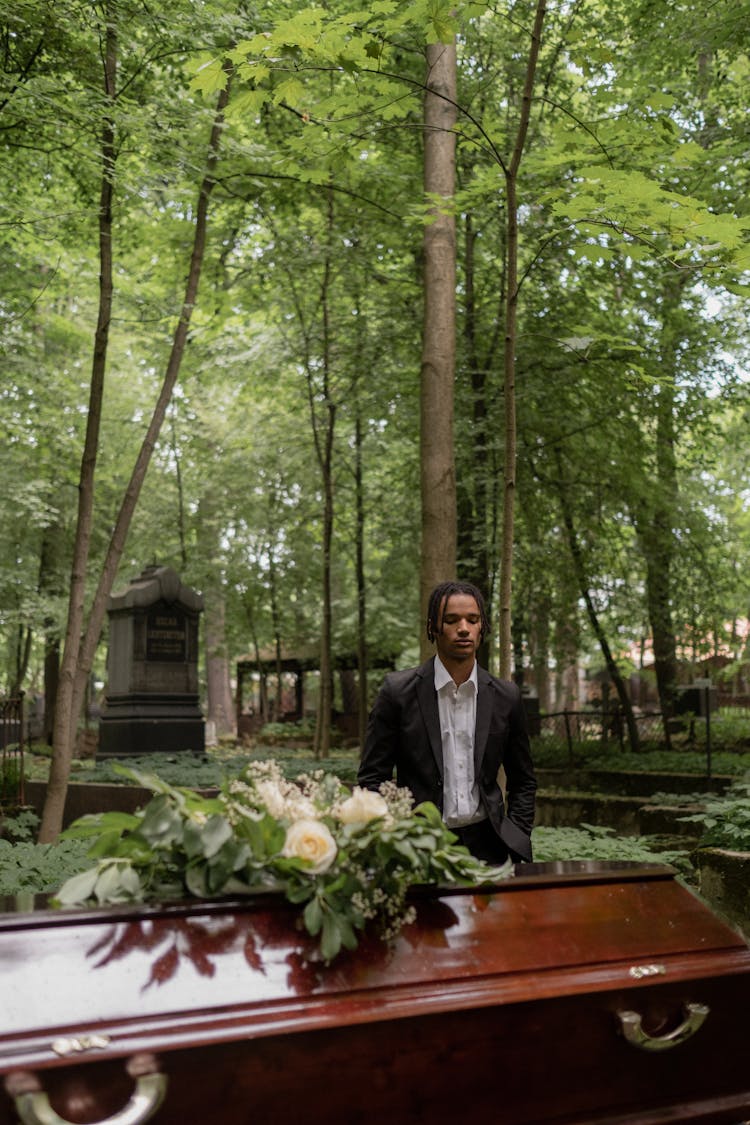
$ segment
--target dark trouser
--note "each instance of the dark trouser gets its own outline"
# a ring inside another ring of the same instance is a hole
[[[489,818],[461,827],[451,827],[450,831],[457,835],[459,843],[463,844],[475,857],[493,865],[503,864],[508,858],[509,854],[514,861],[519,861],[520,857],[510,852],[493,827]]]

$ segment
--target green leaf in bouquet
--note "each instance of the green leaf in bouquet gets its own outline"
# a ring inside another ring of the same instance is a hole
[[[71,906],[84,904],[90,900],[93,895],[99,872],[97,866],[89,869],[71,877],[63,884],[54,896],[54,904],[60,906]]]
[[[169,784],[157,775],[153,773],[143,772],[118,762],[113,764],[114,772],[157,794],[171,798],[179,806],[184,806],[188,799],[195,796],[189,789],[173,786]]]
[[[206,866],[204,862],[194,864],[188,865],[184,874],[185,884],[190,894],[197,898],[203,898],[209,895]]]
[[[227,883],[236,872],[246,868],[248,856],[248,849],[245,843],[229,838],[213,856],[209,858],[206,872],[207,882],[209,887],[213,893],[223,892]]]
[[[419,865],[419,858],[415,849],[409,841],[405,840],[394,840],[393,845],[393,850],[398,854],[406,859],[409,864],[415,867]]]
[[[303,912],[303,918],[305,926],[309,934],[314,937],[320,932],[323,924],[323,913],[319,897],[315,895],[308,903]]]
[[[150,801],[145,809],[139,829],[140,834],[154,847],[164,847],[181,842],[183,835],[183,818],[166,795],[160,795]]]
[[[350,920],[345,917],[339,916],[337,919],[341,945],[348,950],[353,950],[357,948],[358,943],[358,939]]]
[[[96,859],[110,857],[114,857],[120,854],[119,849],[123,841],[121,831],[116,830],[104,831],[95,839],[88,851],[89,856]]]
[[[293,904],[300,904],[308,901],[315,892],[315,885],[310,880],[286,883],[285,890],[286,899]],[[298,864],[300,861],[290,861]],[[283,874],[280,870],[279,874]]]
[[[201,839],[205,856],[209,859],[216,854],[228,840],[232,839],[232,828],[222,815],[212,815],[201,829]]]
[[[444,830],[445,826],[440,813],[437,807],[433,802],[425,801],[418,805],[414,810],[414,816],[423,818],[431,825]]]
[[[339,920],[329,912],[324,912],[322,916],[322,932],[320,944],[321,953],[325,961],[329,962],[335,958],[340,951],[342,944],[342,936],[339,924]]]
[[[265,861],[277,855],[282,849],[285,841],[286,833],[284,828],[275,819],[268,815],[264,815],[259,818],[253,818],[243,817],[234,829],[235,834],[247,841],[254,857],[259,860]]]
[[[128,864],[120,862],[112,862],[100,868],[94,891],[94,895],[100,904],[114,904],[131,901],[138,901],[141,897],[141,884],[137,872]]]
[[[98,814],[88,814],[76,819],[60,834],[60,839],[84,839],[92,837],[98,837],[104,832],[113,832],[122,833],[135,830],[140,823],[140,817],[129,813],[112,811]]]

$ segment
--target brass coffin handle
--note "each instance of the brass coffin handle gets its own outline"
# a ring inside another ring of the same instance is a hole
[[[141,1125],[152,1117],[164,1100],[167,1086],[167,1077],[158,1071],[156,1060],[151,1055],[138,1055],[130,1059],[125,1067],[136,1083],[136,1088],[127,1105],[117,1113],[99,1121],[95,1125]],[[15,1072],[6,1079],[6,1090],[14,1100],[18,1116],[23,1125],[72,1125],[52,1108],[47,1095],[42,1088],[37,1075],[29,1072]]]
[[[619,1010],[617,1014],[623,1034],[628,1042],[641,1049],[649,1051],[661,1051],[673,1048],[688,1040],[702,1026],[710,1011],[709,1006],[698,1003],[685,1003],[683,1007],[683,1022],[671,1032],[661,1036],[652,1036],[643,1031],[641,1015],[635,1011]]]

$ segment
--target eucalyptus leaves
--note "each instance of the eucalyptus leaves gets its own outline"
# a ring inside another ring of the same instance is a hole
[[[385,939],[393,938],[415,914],[406,897],[411,886],[429,884],[469,885],[496,882],[512,873],[511,863],[495,869],[473,858],[444,824],[435,806],[427,803],[414,808],[410,793],[387,782],[378,794],[356,788],[351,793],[334,775],[318,772],[287,781],[274,761],[252,763],[240,778],[227,782],[217,797],[205,798],[188,789],[172,787],[154,775],[121,770],[155,794],[148,804],[135,814],[109,813],[79,819],[64,835],[93,839],[89,854],[95,865],[65,882],[56,897],[57,906],[249,894],[260,889],[276,889],[301,908],[302,924],[317,942],[322,960],[331,961],[343,949],[356,949],[361,932],[370,925]]]

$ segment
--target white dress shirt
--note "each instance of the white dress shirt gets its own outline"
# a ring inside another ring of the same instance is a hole
[[[478,685],[476,661],[473,666],[469,679],[460,685],[456,684],[437,654],[434,659],[434,679],[438,702],[444,769],[443,818],[449,827],[459,827],[485,819],[485,813],[481,806],[478,784],[474,769],[474,742],[476,719],[476,702]]]

